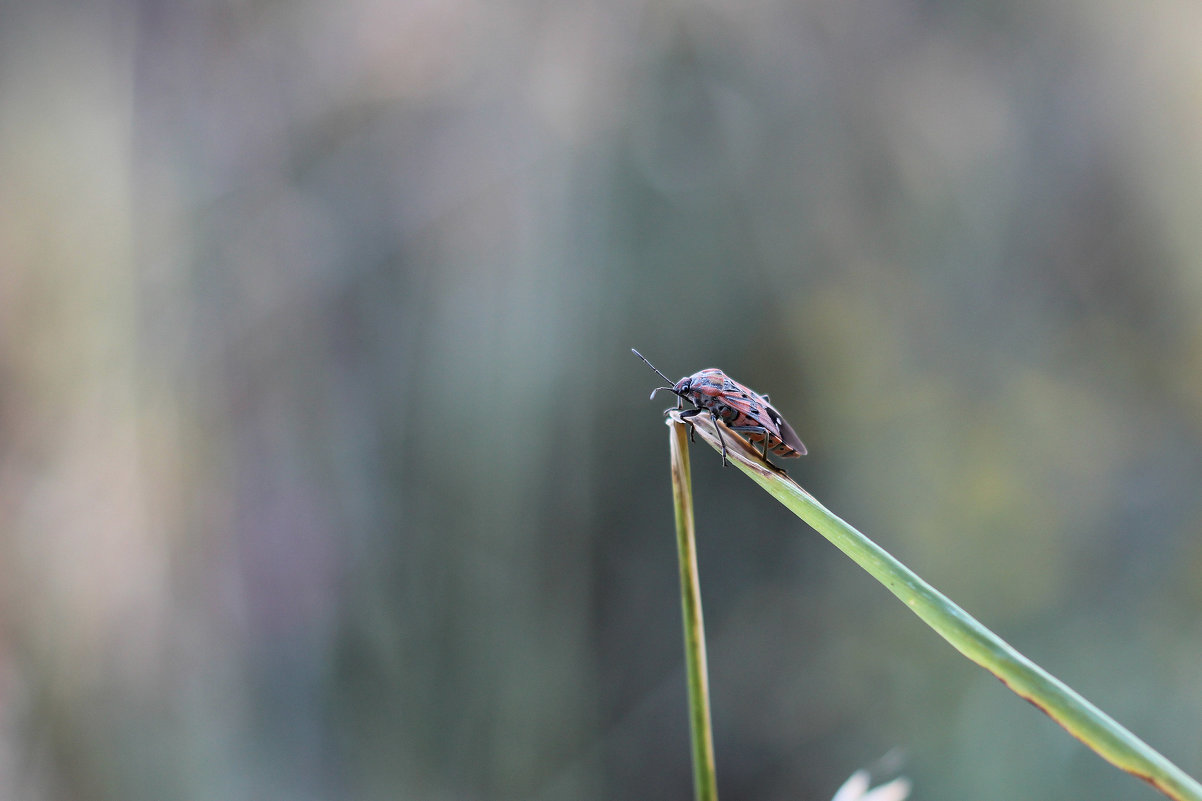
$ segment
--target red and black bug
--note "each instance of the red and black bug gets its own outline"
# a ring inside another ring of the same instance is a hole
[[[720,438],[724,467],[727,460],[725,440],[717,423],[719,419],[731,430],[746,434],[753,444],[763,443],[763,456],[766,460],[768,450],[781,457],[794,458],[807,454],[806,448],[789,423],[770,405],[768,396],[759,394],[729,377],[720,369],[708,368],[683,378],[669,386],[657,387],[651,394],[652,399],[657,391],[668,390],[678,397],[677,410],[683,410],[683,400],[692,403],[696,408],[682,412],[679,417],[687,419],[708,411]],[[672,382],[633,347],[633,352],[666,381]]]

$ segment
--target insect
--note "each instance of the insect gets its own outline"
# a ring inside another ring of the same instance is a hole
[[[759,394],[729,377],[720,369],[708,368],[673,383],[633,347],[632,352],[671,385],[656,388],[651,394],[652,399],[658,391],[667,390],[678,396],[677,410],[683,410],[683,401],[688,401],[697,408],[681,412],[680,417],[685,420],[707,411],[718,433],[722,448],[723,467],[727,462],[726,444],[717,422],[720,418],[733,431],[747,434],[752,444],[763,444],[763,458],[767,458],[768,449],[780,457],[793,458],[807,454],[806,448],[789,423],[770,405],[768,396]]]

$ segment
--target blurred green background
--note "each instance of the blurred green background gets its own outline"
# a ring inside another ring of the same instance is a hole
[[[812,451],[787,467],[802,484],[996,631],[1197,776],[1202,770],[1202,7],[1192,0],[946,3],[915,0],[564,4],[444,0],[175,3],[171,1],[0,3],[0,798],[37,801],[512,800],[690,799],[691,783],[663,397],[646,400],[658,379],[628,352],[634,345],[673,378],[715,365],[772,397]],[[693,448],[720,789],[724,800],[826,800],[850,772],[901,746],[920,799],[1154,799],[1155,792],[1104,763],[942,642],[877,584],[701,445]]]

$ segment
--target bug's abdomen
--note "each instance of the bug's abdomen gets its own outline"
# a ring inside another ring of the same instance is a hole
[[[785,458],[799,457],[801,454],[775,434],[771,432],[747,432],[745,435],[752,444],[761,448],[766,436],[768,439],[768,449],[778,456]]]

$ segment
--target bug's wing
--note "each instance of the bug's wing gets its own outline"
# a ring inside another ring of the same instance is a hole
[[[770,414],[770,406],[764,401],[762,397],[742,385],[727,379],[727,384],[720,397],[722,404],[731,408],[747,421],[754,421],[754,424],[770,427],[775,423]]]
[[[787,421],[774,410],[769,408],[779,426],[781,440],[796,451],[798,455],[807,455],[807,449],[798,436]]]
[[[734,412],[735,419],[722,415],[727,423],[735,426],[758,425],[767,430],[771,436],[778,437],[782,443],[795,452],[787,455],[798,456],[806,454],[806,448],[792,428],[768,402],[767,396],[759,394],[716,370],[701,372],[706,373],[713,372],[722,379],[721,392],[717,394],[722,404]]]

